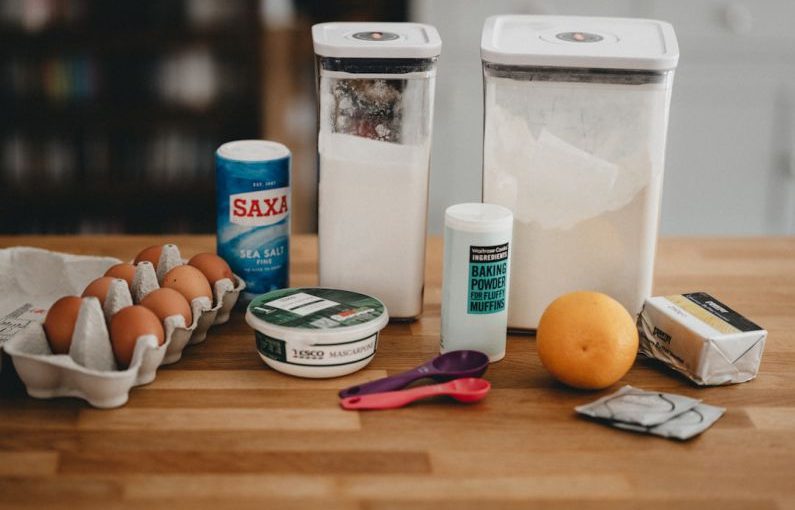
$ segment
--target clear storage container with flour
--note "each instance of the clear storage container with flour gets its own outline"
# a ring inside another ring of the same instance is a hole
[[[598,290],[618,299],[632,314],[638,313],[651,290],[662,185],[667,124],[673,74],[678,61],[678,46],[672,26],[655,20],[519,15],[490,17],[485,23],[481,44],[484,78],[485,110],[483,180],[483,200],[510,208],[515,217],[508,322],[512,329],[535,329],[545,307],[559,295],[578,289]]]
[[[313,40],[316,57],[319,103],[318,151],[319,155],[319,275],[321,287],[340,288],[375,296],[384,302],[392,318],[409,319],[418,316],[422,309],[430,149],[436,61],[441,49],[441,41],[434,27],[410,23],[324,23],[313,26]]]

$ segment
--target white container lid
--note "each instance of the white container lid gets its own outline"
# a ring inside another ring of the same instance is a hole
[[[322,288],[289,288],[273,291],[257,296],[249,303],[245,317],[246,322],[254,329],[270,337],[307,346],[314,345],[323,345],[360,340],[376,333],[387,325],[389,317],[386,307],[381,301],[373,297],[350,291]]]
[[[253,140],[241,140],[224,143],[217,150],[217,155],[226,159],[234,161],[252,162],[263,161],[269,161],[284,158],[290,156],[290,151],[286,146],[280,143],[271,141],[251,139]]]
[[[445,225],[456,230],[472,232],[491,232],[511,229],[513,224],[513,215],[510,210],[500,205],[484,203],[463,203],[449,206],[445,212]]]
[[[436,29],[430,25],[414,23],[380,22],[331,22],[327,23],[315,24],[312,28],[314,51],[317,55],[326,57],[349,58],[430,58],[437,57],[441,51],[441,39]]]
[[[499,15],[490,17],[485,21],[481,42],[481,57],[483,61],[504,65],[639,70],[654,70],[661,71],[675,69],[679,58],[678,42],[673,28],[668,22],[646,19],[561,16],[525,15]]]

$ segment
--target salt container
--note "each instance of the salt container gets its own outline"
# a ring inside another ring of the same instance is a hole
[[[312,28],[318,84],[319,108],[318,148],[319,158],[318,224],[319,242],[319,278],[321,287],[340,288],[374,296],[385,303],[393,319],[413,319],[421,313],[423,296],[429,165],[436,66],[442,43],[435,28],[417,23],[335,23],[320,23]]]
[[[670,24],[656,20],[557,16],[507,15],[488,18],[483,28],[481,50],[484,78],[484,114],[483,201],[507,206],[514,214],[514,224],[508,326],[513,329],[534,330],[545,307],[559,295],[581,289],[600,291],[613,296],[633,314],[640,312],[645,298],[650,297],[662,186],[665,146],[672,81],[679,54],[675,32]]]

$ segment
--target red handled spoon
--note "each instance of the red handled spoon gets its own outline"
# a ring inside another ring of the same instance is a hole
[[[343,389],[339,393],[340,399],[365,394],[391,392],[405,387],[418,379],[431,378],[439,382],[462,378],[472,378],[481,377],[489,366],[489,359],[487,355],[481,352],[472,350],[460,350],[444,353],[417,367],[402,373]]]
[[[490,383],[484,379],[478,378],[461,378],[444,383],[417,387],[405,390],[368,394],[343,398],[339,403],[343,408],[350,410],[381,409],[392,409],[401,407],[417,400],[434,396],[445,395],[450,396],[461,402],[468,403],[473,403],[485,398],[491,387]]]

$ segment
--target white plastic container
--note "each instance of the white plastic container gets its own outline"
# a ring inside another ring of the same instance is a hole
[[[291,375],[309,378],[326,378],[343,376],[359,370],[370,363],[376,352],[379,333],[388,323],[389,317],[385,305],[376,298],[354,292],[321,288],[293,288],[277,290],[258,296],[249,304],[245,320],[255,331],[256,346],[261,359],[273,369]]]
[[[495,16],[486,20],[481,43],[484,78],[485,112],[483,179],[483,201],[507,206],[514,214],[511,289],[508,326],[517,329],[535,329],[542,312],[551,301],[566,292],[583,289],[605,292],[620,301],[633,315],[638,313],[651,290],[662,185],[667,124],[673,73],[678,61],[678,45],[671,25],[653,20],[551,16]]]
[[[473,203],[463,203],[448,207],[445,214],[443,287],[441,313],[441,353],[457,350],[476,350],[487,354],[491,363],[500,360],[505,356],[510,264],[510,256],[513,215],[507,208],[493,204]]]
[[[319,109],[318,151],[319,155],[319,277],[321,286],[348,289],[378,297],[388,306],[393,318],[410,319],[422,313],[429,168],[436,61],[441,49],[441,41],[434,27],[412,23],[369,23],[324,23],[312,28],[318,83]]]

